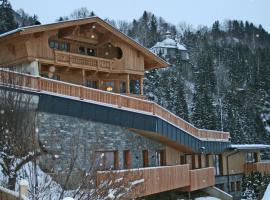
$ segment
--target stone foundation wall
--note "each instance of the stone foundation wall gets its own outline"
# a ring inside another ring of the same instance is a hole
[[[117,126],[90,121],[68,116],[45,113],[38,113],[38,118],[39,138],[44,147],[50,151],[55,153],[56,157],[49,156],[43,157],[40,161],[40,165],[47,169],[50,172],[51,170],[60,172],[69,168],[70,160],[75,154],[77,158],[75,168],[81,171],[86,171],[91,167],[93,160],[95,151],[118,151],[119,159],[119,168],[123,168],[123,150],[130,150],[132,162],[131,160],[132,168],[138,168],[143,166],[142,150],[148,150],[148,154],[149,166],[156,166],[156,161],[155,152],[165,148],[164,145],[139,135],[125,128]]]

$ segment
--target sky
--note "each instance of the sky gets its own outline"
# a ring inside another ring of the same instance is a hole
[[[162,17],[169,22],[176,25],[184,22],[193,25],[195,28],[199,25],[211,26],[215,20],[220,20],[221,21],[229,19],[245,20],[252,22],[256,25],[262,24],[262,26],[270,33],[270,0],[132,0],[81,0],[10,0],[13,9],[17,10],[21,8],[30,15],[36,14],[39,18],[42,24],[54,22],[61,16],[69,16],[71,12],[75,9],[83,7],[87,7],[89,11],[94,11],[96,15],[102,18],[108,18],[118,20],[132,21],[134,19],[138,19],[142,14],[144,10],[150,11],[156,15]]]

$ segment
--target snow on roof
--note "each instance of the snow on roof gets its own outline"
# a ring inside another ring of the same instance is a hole
[[[13,30],[0,34],[0,38],[3,37],[10,35],[14,33],[19,32],[23,30],[23,28],[18,28]]]
[[[170,38],[165,38],[167,39],[162,40],[164,41],[158,42],[151,48],[172,48],[184,51],[188,50],[185,47],[185,46]]]
[[[270,149],[270,145],[260,144],[239,144],[237,145],[231,145],[231,148],[243,150],[249,150],[264,149]]]

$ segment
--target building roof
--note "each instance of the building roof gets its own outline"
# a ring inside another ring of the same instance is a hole
[[[187,48],[186,50],[185,46],[170,38],[165,38],[167,39],[162,40],[164,41],[158,42],[151,48],[172,48],[177,49],[183,51],[187,51]]]
[[[232,149],[247,150],[257,150],[270,149],[270,145],[260,144],[240,144],[234,145],[232,144],[230,148]]]
[[[167,62],[150,51],[142,45],[137,42],[128,36],[121,32],[111,25],[100,18],[96,16],[91,17],[72,20],[62,21],[48,24],[23,27],[18,28],[14,30],[1,34],[0,35],[0,41],[5,40],[11,38],[16,38],[16,37],[28,34],[32,34],[45,31],[60,29],[78,25],[78,26],[90,23],[97,23],[112,33],[117,37],[122,40],[128,43],[133,47],[142,53],[151,66],[152,67],[148,67],[149,69],[159,67],[166,67],[170,65]]]

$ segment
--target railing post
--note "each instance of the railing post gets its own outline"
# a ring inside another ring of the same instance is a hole
[[[37,82],[37,88],[36,88],[39,93],[41,90],[41,80],[39,76],[36,78]]]
[[[28,181],[24,180],[21,180],[19,184],[19,196],[20,200],[24,198],[21,197],[25,196],[23,197],[28,197],[28,184],[29,186]]]
[[[117,104],[119,108],[123,107],[121,105],[121,100],[122,98],[119,94],[117,97]]]
[[[79,95],[81,100],[85,99],[84,98],[83,92],[84,88],[82,86],[78,87],[80,88],[79,91],[80,94]]]
[[[152,110],[154,116],[155,114],[155,106],[153,102],[151,104],[152,106]]]

